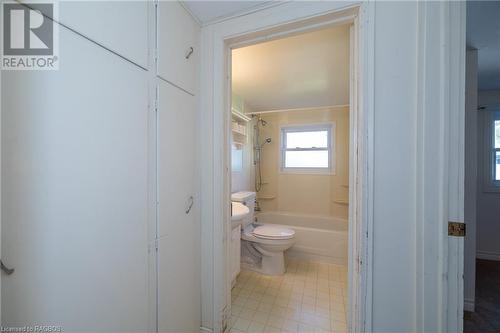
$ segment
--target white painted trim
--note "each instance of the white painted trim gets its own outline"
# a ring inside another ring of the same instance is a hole
[[[213,331],[212,329],[201,326],[200,329],[200,333],[212,333]]]
[[[498,252],[480,251],[478,250],[476,253],[476,258],[479,259],[496,261],[500,261],[500,253]]]
[[[202,31],[202,73],[201,106],[204,111],[202,115],[202,159],[206,164],[202,171],[202,237],[203,271],[203,327],[213,327],[214,332],[220,332],[222,328],[222,312],[225,304],[230,304],[226,275],[226,249],[228,242],[227,227],[221,221],[229,221],[229,190],[226,179],[229,178],[227,159],[228,151],[224,152],[225,143],[229,147],[227,135],[224,126],[229,126],[227,112],[230,106],[227,90],[230,75],[227,65],[230,58],[227,45],[242,45],[250,40],[254,42],[301,31],[356,21],[359,25],[359,44],[363,44],[359,51],[358,66],[362,66],[355,77],[359,79],[358,83],[363,93],[358,96],[359,139],[354,140],[359,146],[358,152],[363,155],[356,164],[361,171],[356,186],[360,191],[353,191],[360,200],[358,219],[360,226],[355,230],[359,252],[355,253],[356,263],[353,267],[359,278],[354,281],[359,287],[349,289],[357,291],[355,298],[351,295],[352,303],[357,305],[350,308],[357,312],[354,317],[356,322],[350,332],[371,332],[372,290],[371,292],[373,196],[373,153],[374,43],[374,2],[326,2],[287,2],[279,6],[204,27]],[[356,19],[358,9],[361,19]]]
[[[464,311],[473,312],[475,311],[475,301],[472,299],[464,299]]]
[[[256,111],[248,112],[247,114],[253,115],[254,114],[260,114],[273,113],[284,112],[305,111],[315,111],[332,109],[339,108],[346,108],[350,106],[349,104],[346,104],[342,105],[335,105],[316,107],[301,108],[283,109],[268,110],[260,111]]]
[[[449,125],[449,131],[446,143],[448,150],[448,163],[446,169],[448,177],[448,202],[447,209],[448,221],[464,222],[464,211],[465,123],[465,81],[466,35],[466,2],[447,2],[445,14],[443,21],[445,40],[449,42],[445,44],[445,69],[444,92],[448,97],[446,105],[448,109],[446,115]],[[464,237],[448,237],[446,224],[442,229],[447,241],[442,246],[441,252],[446,264],[442,270],[447,272],[447,276],[442,277],[445,281],[444,293],[447,297],[442,304],[443,308],[448,310],[445,317],[446,321],[442,331],[453,332],[463,332],[464,286],[463,276],[464,270]]]
[[[447,221],[463,221],[464,181],[464,170],[465,48],[465,14],[463,3],[455,2],[418,2],[418,56],[417,60],[418,78],[417,84],[416,147],[416,225],[415,229],[416,295],[416,332],[462,332],[463,294],[463,238],[449,237],[447,233]]]
[[[349,225],[349,253],[348,258],[349,288],[349,303],[348,318],[349,332],[372,332],[373,302],[373,221],[374,197],[374,132],[375,70],[375,2],[363,2],[360,7],[359,14],[355,19],[351,34],[351,52],[353,60],[350,65],[357,64],[351,68],[351,91],[350,102],[352,110],[350,114],[350,151],[360,151],[360,156],[352,153],[350,158]],[[356,219],[360,223],[353,223]]]

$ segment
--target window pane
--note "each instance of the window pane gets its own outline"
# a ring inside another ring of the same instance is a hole
[[[234,172],[238,172],[242,171],[243,167],[243,151],[242,149],[238,149],[234,144],[232,147],[231,157],[232,159],[232,171]]]
[[[328,147],[328,131],[325,130],[321,131],[299,132],[286,132],[287,137],[286,138],[287,148],[314,148],[312,147],[320,148],[324,148]]]
[[[498,181],[500,180],[500,151],[496,151],[495,154],[495,180]]]
[[[328,151],[286,151],[285,162],[285,168],[328,168],[329,166],[328,159],[329,161]]]
[[[494,148],[500,148],[500,120],[495,120],[494,123]]]

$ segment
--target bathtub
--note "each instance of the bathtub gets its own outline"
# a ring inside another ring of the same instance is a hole
[[[296,241],[293,247],[286,252],[285,256],[324,262],[347,265],[348,241],[348,223],[346,219],[325,216],[303,215],[281,212],[262,212],[256,215],[256,219],[257,223],[272,224],[277,224],[289,227],[295,231],[295,237]]]

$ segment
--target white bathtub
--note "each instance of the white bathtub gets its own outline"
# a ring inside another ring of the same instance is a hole
[[[338,264],[347,264],[348,242],[348,223],[346,219],[325,216],[301,215],[292,213],[276,212],[262,212],[257,215],[257,222],[267,224],[279,224],[292,228],[296,232],[295,236],[296,242],[293,247],[286,252],[286,256]]]

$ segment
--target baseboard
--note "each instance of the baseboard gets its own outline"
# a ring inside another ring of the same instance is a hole
[[[474,299],[464,299],[464,311],[473,312],[475,311],[475,303]]]
[[[212,333],[213,331],[214,330],[204,327],[200,327],[200,333]]]
[[[479,259],[489,260],[496,261],[500,261],[500,253],[496,252],[478,251],[476,253],[476,258]]]

